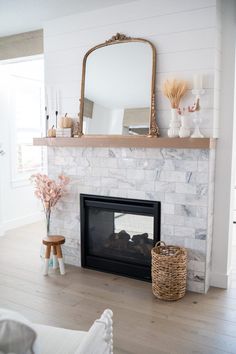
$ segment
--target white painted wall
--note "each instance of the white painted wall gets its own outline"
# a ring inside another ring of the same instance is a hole
[[[230,280],[233,222],[233,193],[235,181],[234,173],[235,167],[235,157],[233,154],[236,145],[235,122],[235,109],[234,105],[236,101],[235,91],[235,50],[236,28],[236,4],[233,0],[218,2],[219,29],[222,37],[222,62],[221,66],[222,70],[220,90],[221,91],[220,100],[220,117],[223,117],[219,122],[220,138],[217,143],[216,156],[215,193],[213,240],[212,265],[212,285],[224,287],[228,286]]]
[[[213,118],[217,118],[218,108],[217,99],[219,85],[217,76],[220,70],[218,55],[219,44],[217,28],[216,7],[216,0],[177,0],[144,0],[85,13],[78,14],[53,20],[44,24],[44,32],[45,67],[46,85],[60,89],[62,100],[62,112],[67,112],[71,116],[76,117],[79,109],[80,88],[83,56],[91,47],[108,39],[118,31],[134,37],[141,37],[151,40],[157,48],[157,115],[162,134],[166,134],[170,116],[169,103],[160,91],[164,79],[174,75],[191,81],[194,74],[200,72],[205,75],[204,84],[206,91],[201,104],[203,116],[202,128],[204,133],[209,136],[216,135],[218,131],[217,124]],[[194,99],[190,92],[187,104]]]

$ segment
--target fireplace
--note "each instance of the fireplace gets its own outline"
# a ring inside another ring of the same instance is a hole
[[[81,222],[81,261],[83,267],[99,270],[145,280],[151,280],[151,249],[156,242],[160,240],[160,229],[161,221],[160,217],[161,209],[161,202],[97,196],[81,194],[80,197]]]

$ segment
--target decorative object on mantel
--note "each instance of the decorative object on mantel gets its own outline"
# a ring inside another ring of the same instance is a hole
[[[134,108],[147,107],[149,111],[149,120],[147,125],[148,133],[146,137],[159,137],[159,130],[156,119],[156,102],[155,98],[156,76],[156,48],[150,41],[142,38],[134,38],[118,33],[102,43],[88,50],[83,59],[82,71],[81,90],[80,109],[78,131],[72,134],[81,138],[83,134],[88,135],[92,134],[105,136],[112,135],[114,139],[119,137],[119,135],[125,136],[132,134],[132,130],[122,125],[122,110],[130,107]],[[86,100],[93,102],[92,116],[86,113]],[[136,120],[132,128],[138,127],[142,129]],[[88,123],[88,118],[94,118],[91,120]],[[104,108],[109,106],[109,110]],[[138,60],[142,57],[142,61]]]
[[[45,108],[46,128],[46,135],[44,136],[47,136],[48,132],[49,116],[50,114],[50,118],[55,116],[55,118],[53,122],[51,122],[51,124],[53,123],[56,129],[58,126],[58,115],[60,112],[60,91],[57,89],[49,88],[45,88]]]
[[[181,126],[179,130],[179,137],[181,138],[185,138],[189,137],[191,133],[190,128],[190,122],[189,113],[184,107],[181,111],[180,107],[178,110],[179,116],[180,114]]]
[[[202,121],[200,113],[200,98],[205,92],[205,90],[203,88],[203,79],[202,75],[199,74],[194,76],[194,87],[192,91],[192,94],[195,95],[195,101],[192,107],[189,107],[189,112],[193,112],[194,116],[193,120],[194,124],[194,131],[191,136],[191,138],[204,138],[204,135],[201,133],[200,128],[201,121]]]
[[[152,290],[154,295],[159,299],[168,301],[172,301],[177,300],[181,298],[185,295],[186,291],[187,273],[187,252],[185,248],[180,247],[172,245],[166,245],[163,241],[159,241],[151,251],[152,257]]]
[[[79,129],[80,131],[79,126],[79,121],[75,121],[73,124],[72,136],[74,137],[78,137],[79,135]]]
[[[56,137],[56,129],[54,128],[54,124],[51,129],[48,130],[48,132],[47,136],[52,138]]]
[[[66,112],[65,116],[60,118],[59,121],[59,128],[72,128],[73,122],[72,118],[68,117],[68,116]]]
[[[48,108],[49,107],[45,106],[45,135],[47,138],[48,134],[48,129],[49,119]]]
[[[54,208],[57,203],[66,192],[66,187],[68,184],[70,179],[63,175],[59,175],[58,178],[59,182],[58,183],[54,180],[50,179],[47,175],[38,173],[31,176],[30,180],[34,184],[35,190],[35,196],[42,202],[46,218],[47,232],[48,237],[50,233],[50,220],[52,208]]]
[[[72,129],[70,128],[57,128],[56,131],[56,137],[65,137],[69,138],[71,137],[71,133]]]
[[[57,124],[58,115],[59,111],[59,92],[60,91],[56,90],[55,97],[56,104],[55,117],[55,123],[56,129],[58,125]]]
[[[187,82],[183,80],[171,79],[173,80],[166,80],[163,85],[163,94],[169,99],[171,106],[171,119],[169,124],[168,135],[171,138],[179,137],[180,121],[178,115],[178,110],[182,97],[186,94],[188,87]]]

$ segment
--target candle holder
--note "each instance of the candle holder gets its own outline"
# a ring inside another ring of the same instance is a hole
[[[192,93],[195,97],[195,101],[193,110],[192,111],[194,115],[193,121],[194,123],[194,130],[191,136],[191,138],[204,138],[204,135],[201,133],[200,129],[200,125],[202,121],[201,115],[200,112],[200,98],[205,92],[205,90],[201,89],[194,89],[193,88]]]
[[[48,131],[49,119],[48,109],[46,105],[45,107],[45,137],[49,136],[48,135]]]

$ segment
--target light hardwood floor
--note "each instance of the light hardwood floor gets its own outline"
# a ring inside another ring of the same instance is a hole
[[[40,243],[43,231],[41,224],[35,224],[13,230],[0,239],[0,306],[19,311],[33,321],[44,324],[74,329],[87,330],[95,319],[108,307],[114,311],[114,354],[126,354],[130,353],[139,354],[179,354],[204,353],[208,354],[229,353],[236,353],[236,269],[234,273],[234,279],[231,289],[227,291],[213,288],[205,295],[189,293],[180,301],[171,303],[159,301],[153,297],[150,284],[136,280],[70,266],[66,267],[67,273],[64,277],[56,273],[52,273],[46,278],[41,273],[42,263],[39,257]],[[235,270],[236,268],[236,251],[235,253]]]

